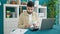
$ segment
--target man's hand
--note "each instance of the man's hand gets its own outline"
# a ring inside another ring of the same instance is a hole
[[[38,22],[34,24],[33,23],[34,28],[38,28],[39,24],[39,22]]]
[[[25,24],[25,28],[30,28],[31,25],[29,24]]]
[[[34,28],[37,28],[36,24],[33,24]]]

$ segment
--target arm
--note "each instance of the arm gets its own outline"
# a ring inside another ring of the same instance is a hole
[[[19,18],[18,24],[18,28],[25,28],[24,25],[23,20],[22,22],[23,18],[23,14],[21,14]]]
[[[27,28],[31,27],[30,26],[29,24],[24,24],[23,20],[24,22],[23,17],[24,19],[24,14],[21,14],[19,18],[18,27],[19,28],[24,28],[22,29]]]

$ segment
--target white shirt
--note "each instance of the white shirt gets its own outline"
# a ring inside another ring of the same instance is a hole
[[[32,14],[29,14],[29,24],[32,25]]]

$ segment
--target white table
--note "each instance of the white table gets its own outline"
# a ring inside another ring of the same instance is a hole
[[[16,30],[11,32],[10,34],[23,34],[29,29],[16,29]]]

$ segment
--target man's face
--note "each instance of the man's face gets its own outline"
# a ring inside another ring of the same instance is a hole
[[[27,12],[30,14],[32,14],[33,10],[34,12],[34,7],[28,7],[27,5]]]

